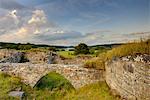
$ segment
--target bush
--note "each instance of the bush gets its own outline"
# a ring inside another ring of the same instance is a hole
[[[79,45],[75,47],[75,52],[76,56],[78,54],[89,54],[90,53],[89,50],[88,46],[86,44],[82,43],[79,44]]]
[[[103,70],[105,69],[105,65],[104,61],[98,58],[93,58],[93,59],[86,61],[84,65],[85,68],[93,68]]]

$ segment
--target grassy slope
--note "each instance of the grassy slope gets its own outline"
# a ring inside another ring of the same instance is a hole
[[[130,43],[122,45],[112,49],[113,50],[110,50],[105,53],[103,53],[99,54],[99,57],[95,58],[92,60],[85,62],[85,67],[88,68],[104,69],[105,68],[105,64],[104,63],[108,60],[112,59],[114,57],[121,57],[130,55],[143,54],[150,54],[150,40],[145,41],[143,43],[143,41],[135,43]]]

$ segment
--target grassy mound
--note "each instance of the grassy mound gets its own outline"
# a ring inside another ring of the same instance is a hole
[[[41,79],[39,83],[38,81],[38,84],[36,86],[37,89],[41,89],[56,90],[60,90],[65,89],[66,90],[73,89],[73,87],[69,81],[64,78],[64,77],[57,73],[53,72],[52,72],[48,74]]]

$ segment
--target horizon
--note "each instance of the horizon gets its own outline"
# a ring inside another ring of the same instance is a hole
[[[125,1],[119,0],[88,0],[90,1],[82,0],[44,0],[46,1],[40,0],[0,0],[0,42],[24,43],[43,44],[49,45],[68,46],[72,46],[76,45],[80,43],[85,43],[88,45],[99,45],[104,44],[123,43],[138,40],[142,38],[146,38],[146,39],[150,38],[150,19],[149,15],[150,7],[149,8],[150,0],[123,0]]]

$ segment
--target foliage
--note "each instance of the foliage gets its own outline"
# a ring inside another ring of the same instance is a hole
[[[18,47],[16,47],[17,50],[28,50],[32,48],[32,45],[18,45]],[[14,49],[15,49],[16,48],[14,48]]]
[[[76,91],[72,91],[72,92],[67,94],[64,98],[63,100],[119,100],[119,98],[111,95],[110,92],[109,88],[105,82],[97,82],[99,83],[95,83],[88,85],[87,85],[83,87],[82,87]]]
[[[90,53],[89,50],[88,46],[86,44],[82,43],[79,43],[81,44],[77,44],[79,45],[75,47],[75,52],[76,56],[78,54],[89,54]]]
[[[90,47],[90,54],[97,56],[96,57],[100,54],[106,52],[112,48],[104,47]]]

